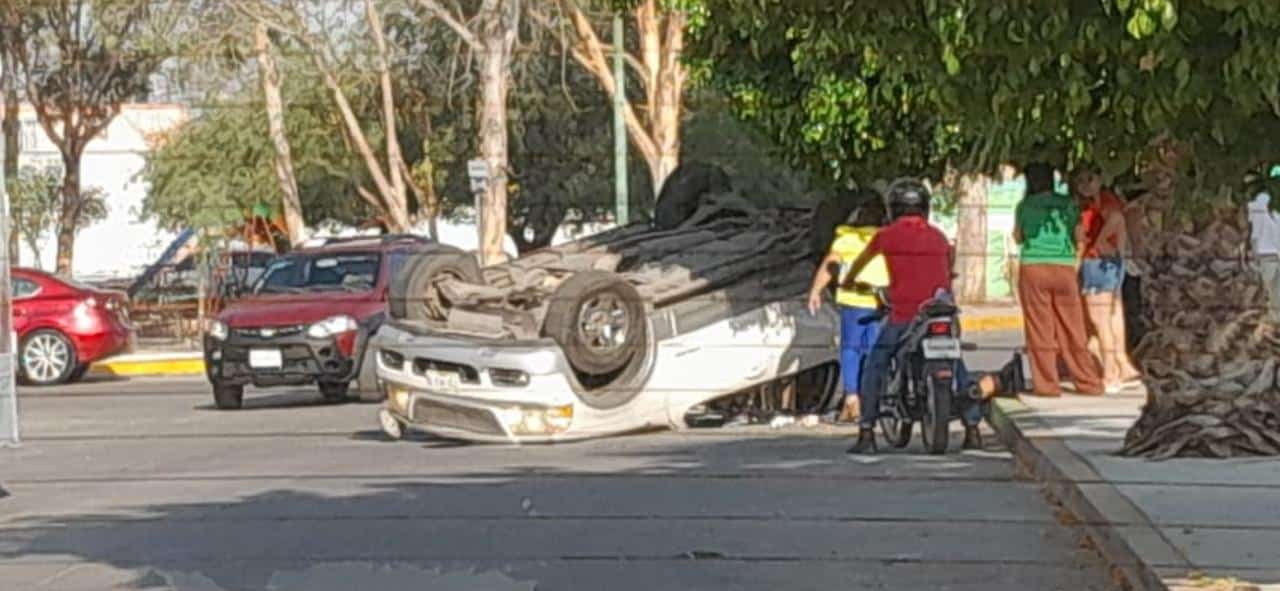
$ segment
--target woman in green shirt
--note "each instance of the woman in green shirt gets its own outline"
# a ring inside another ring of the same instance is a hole
[[[1019,299],[1023,309],[1026,343],[1032,371],[1034,394],[1045,396],[1061,396],[1058,361],[1064,361],[1078,393],[1092,395],[1103,394],[1101,369],[1087,349],[1087,333],[1077,273],[1078,258],[1074,236],[1080,217],[1080,210],[1071,198],[1054,192],[1054,169],[1046,163],[1038,162],[1025,166],[1026,195],[1016,208],[1014,238],[1020,244]]]

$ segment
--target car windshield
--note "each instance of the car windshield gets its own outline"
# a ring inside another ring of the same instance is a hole
[[[296,293],[312,291],[369,291],[376,285],[380,259],[377,253],[344,253],[334,254],[293,255],[282,257],[272,262],[263,272],[254,289],[254,293]]]

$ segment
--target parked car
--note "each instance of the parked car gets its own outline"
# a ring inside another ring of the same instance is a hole
[[[207,327],[203,341],[207,376],[212,386],[216,407],[226,410],[242,407],[245,385],[261,387],[316,385],[325,399],[337,403],[347,399],[351,382],[355,380],[362,399],[381,400],[373,365],[365,359],[366,344],[384,320],[391,279],[410,256],[433,247],[430,242],[418,236],[394,235],[373,237],[330,239],[319,245],[301,247],[272,261],[245,293],[229,293],[233,300]]]
[[[75,381],[81,378],[92,363],[131,350],[134,342],[134,330],[128,314],[128,297],[124,292],[94,288],[29,268],[12,268],[11,273],[14,327],[19,343],[19,378],[26,384],[45,386]]]

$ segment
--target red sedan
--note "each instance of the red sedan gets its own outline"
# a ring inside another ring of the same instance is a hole
[[[127,296],[121,292],[101,290],[82,285],[33,269],[15,268],[11,272],[13,296],[13,322],[19,345],[19,377],[26,383],[34,385],[52,385],[79,379],[93,362],[127,351],[133,347],[133,329],[127,314]]]

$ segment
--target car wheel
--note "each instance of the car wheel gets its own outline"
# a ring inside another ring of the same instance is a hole
[[[375,356],[377,353],[372,346],[366,346],[357,380],[357,388],[360,401],[365,402],[380,402],[385,398],[385,394],[378,386],[376,372],[377,360]]]
[[[320,382],[318,385],[323,398],[327,401],[333,403],[340,403],[346,401],[348,397],[350,382]]]
[[[46,386],[64,383],[71,379],[78,365],[75,348],[67,337],[56,330],[42,329],[29,334],[22,342],[20,361],[20,376],[25,383],[37,386]]]
[[[598,376],[618,371],[640,356],[646,345],[647,333],[644,308],[641,297],[634,287],[615,274],[604,271],[587,271],[573,275],[559,286],[553,295],[545,319],[542,332],[560,345],[574,369],[589,375]]]
[[[661,230],[674,229],[690,218],[697,210],[704,195],[710,193],[724,193],[732,189],[728,175],[720,168],[710,164],[698,162],[690,162],[678,166],[668,177],[664,183],[656,201],[654,211],[654,226]]]
[[[419,255],[418,259],[405,266],[399,275],[393,279],[390,289],[388,308],[392,318],[418,321],[445,320],[449,303],[440,292],[436,284],[443,279],[448,278],[468,283],[484,284],[480,268],[474,256],[452,247],[440,247],[430,252]]]
[[[837,226],[844,224],[856,205],[851,198],[834,197],[821,202],[814,208],[811,219],[811,250],[815,261],[821,261],[827,254],[833,243]]]
[[[214,384],[213,389],[214,398],[216,407],[221,410],[237,410],[242,408],[244,387],[241,385],[232,385]]]
[[[69,377],[67,382],[77,382],[81,380],[90,368],[90,364],[86,363],[79,363]]]

